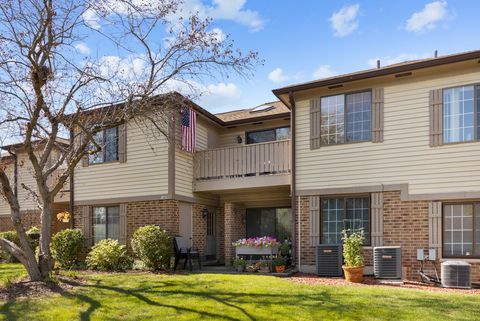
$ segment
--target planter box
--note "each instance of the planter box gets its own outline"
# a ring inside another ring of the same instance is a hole
[[[278,246],[272,247],[261,247],[261,248],[246,246],[239,246],[235,248],[236,252],[236,256],[243,256],[248,255],[246,256],[254,255],[265,256],[276,255],[278,251]]]

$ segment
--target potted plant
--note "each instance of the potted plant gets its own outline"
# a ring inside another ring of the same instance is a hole
[[[244,272],[247,264],[246,260],[242,258],[238,258],[234,260],[233,265],[236,268],[237,272]]]
[[[363,281],[364,266],[362,250],[363,243],[365,238],[363,229],[357,232],[348,233],[346,229],[342,231],[343,249],[343,255],[345,263],[342,267],[344,272],[346,281],[354,283],[362,283]]]
[[[254,264],[246,266],[246,271],[251,273],[256,272],[258,271],[258,267],[257,264]]]
[[[261,273],[269,273],[270,271],[269,265],[267,261],[260,261],[256,263],[258,270]]]
[[[278,273],[282,273],[285,271],[286,263],[286,258],[280,256],[276,256],[278,257],[273,261],[273,266],[275,267],[275,271]]]
[[[286,257],[290,255],[290,245],[288,241],[285,241],[280,245],[279,250],[279,254],[281,254],[281,256]]]

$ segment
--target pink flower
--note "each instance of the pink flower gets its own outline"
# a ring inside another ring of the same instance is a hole
[[[270,247],[274,247],[278,245],[279,245],[279,243],[275,238],[268,236],[264,236],[262,237],[258,237],[245,239],[241,239],[231,244],[235,247],[242,246],[246,246],[260,248],[266,247],[266,248]]]

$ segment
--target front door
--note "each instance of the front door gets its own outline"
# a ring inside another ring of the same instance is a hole
[[[206,219],[207,226],[206,247],[206,253],[207,259],[215,259],[216,257],[216,218],[215,211],[210,211],[209,209]]]
[[[192,205],[189,203],[185,203],[181,202],[183,203],[179,203],[179,233],[187,242],[189,246],[192,246],[192,241],[191,243],[192,235]]]

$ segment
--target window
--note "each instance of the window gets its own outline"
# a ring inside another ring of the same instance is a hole
[[[444,143],[451,143],[471,141],[476,140],[476,135],[475,122],[476,115],[475,110],[476,106],[475,101],[475,86],[467,86],[445,89],[443,91],[443,124],[444,128],[443,133]]]
[[[367,141],[371,141],[371,108],[372,110],[371,91],[331,96],[321,98],[321,139],[322,145],[329,145],[353,142]]]
[[[290,127],[281,127],[272,129],[256,131],[251,132],[247,132],[246,137],[247,135],[247,144],[251,144],[267,142],[272,141],[282,140],[290,138]]]
[[[344,228],[351,231],[358,231],[363,228],[365,235],[365,245],[370,245],[370,199],[367,195],[360,197],[350,197],[346,198],[342,197],[336,198],[328,198],[322,199],[321,206],[321,234],[322,244],[342,244],[341,233]]]
[[[276,238],[281,241],[291,239],[291,208],[255,208],[253,209],[247,209],[246,216],[246,230],[248,238],[252,237],[271,236]]]
[[[443,257],[480,257],[480,203],[475,203],[473,204],[445,204],[443,210]]]
[[[112,239],[119,240],[119,225],[120,211],[119,206],[111,206],[107,207],[93,207],[93,239],[94,243],[104,239]]]
[[[101,149],[100,151],[94,154],[89,155],[89,164],[95,164],[113,161],[118,161],[118,127],[114,127],[99,132],[95,134],[94,138],[96,143],[100,145]],[[92,143],[89,149],[94,149],[95,147]]]

